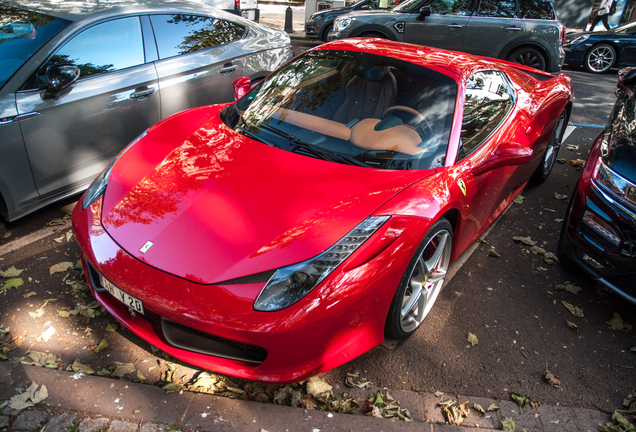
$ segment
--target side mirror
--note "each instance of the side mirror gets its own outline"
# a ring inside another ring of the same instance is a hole
[[[424,21],[426,17],[430,16],[431,14],[431,10],[429,6],[425,6],[420,9],[420,12],[416,19],[419,21]]]
[[[239,99],[251,90],[251,80],[247,77],[239,77],[232,82],[232,85],[234,96],[235,101]]]
[[[485,173],[502,167],[520,165],[530,162],[534,150],[515,143],[505,142],[498,146],[496,150],[489,156],[472,168],[472,173],[475,177]]]
[[[45,75],[48,88],[51,93],[56,94],[71,86],[72,84],[76,82],[80,75],[80,70],[76,65],[68,64],[60,64],[47,67]]]

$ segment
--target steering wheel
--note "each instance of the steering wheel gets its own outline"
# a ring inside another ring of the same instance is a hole
[[[416,110],[407,106],[396,105],[390,107],[384,111],[381,117],[383,119],[391,114],[396,111],[401,111],[411,115],[415,120],[414,124],[413,129],[420,128],[423,141],[433,136],[433,132],[430,125],[426,119],[423,114]]]

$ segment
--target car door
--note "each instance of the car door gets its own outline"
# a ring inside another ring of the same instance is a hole
[[[162,100],[162,117],[190,108],[212,104],[233,101],[232,81],[243,75],[242,59],[234,59],[244,53],[233,42],[243,38],[246,28],[230,21],[209,16],[174,14],[150,15],[157,43],[159,59],[156,63]]]
[[[461,135],[461,142],[457,158],[459,171],[467,174],[461,178],[463,192],[470,210],[470,216],[465,222],[464,232],[474,233],[475,236],[485,228],[502,209],[500,207],[510,195],[519,181],[520,173],[519,166],[507,166],[491,170],[475,175],[473,169],[486,161],[497,149],[501,143],[511,142],[511,130],[503,130],[499,127],[512,112],[515,102],[515,93],[507,77],[502,72],[491,70],[475,72],[467,81]],[[458,239],[459,243],[475,237],[472,234]]]
[[[37,189],[41,197],[54,195],[90,182],[118,152],[145,129],[160,120],[160,102],[156,72],[153,63],[145,63],[143,39],[139,17],[133,16],[102,22],[80,31],[65,42],[42,66],[15,97],[19,114],[29,114],[28,118],[20,119],[20,125]],[[74,64],[80,68],[80,76],[73,86],[54,96],[46,87],[44,76],[46,68],[56,64]]]
[[[461,51],[463,46],[465,34],[465,28],[470,18],[472,0],[432,0],[409,15],[404,26],[404,42],[452,50]],[[430,16],[424,17],[420,16],[421,9],[430,7]]]
[[[473,13],[465,29],[463,51],[472,54],[493,57],[497,57],[506,45],[510,42],[525,35],[525,26],[523,20],[518,18],[516,0],[479,0],[476,9]]]

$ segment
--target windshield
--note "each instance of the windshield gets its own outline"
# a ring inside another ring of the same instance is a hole
[[[449,139],[457,88],[454,80],[440,73],[400,60],[364,53],[342,51],[320,50],[303,54],[278,70],[236,103],[236,109],[240,115],[229,121],[236,131],[267,144],[286,150],[340,163],[395,170],[426,169],[443,166]]]
[[[636,31],[636,21],[625,24],[625,25],[618,27],[614,30],[616,33],[629,34],[634,34]]]
[[[408,0],[404,2],[403,2],[393,9],[394,12],[398,12],[409,13],[413,12],[420,3],[422,3],[422,0]]]
[[[0,5],[0,88],[34,53],[71,22],[51,16]]]

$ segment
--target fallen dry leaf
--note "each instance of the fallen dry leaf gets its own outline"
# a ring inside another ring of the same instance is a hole
[[[584,167],[585,165],[585,160],[579,159],[572,159],[574,160],[570,160],[570,164],[574,167]]]
[[[523,244],[527,245],[532,246],[536,244],[536,241],[533,241],[530,236],[526,237],[516,236],[511,239],[516,242],[520,242]]]
[[[109,342],[105,339],[101,339],[101,340],[97,346],[93,349],[93,352],[96,353],[96,354],[101,352],[110,346]]]
[[[491,256],[499,258],[500,256],[500,254],[496,251],[494,247],[490,247],[492,248],[489,251],[489,256]]]
[[[572,330],[578,332],[578,326],[575,324],[569,321],[567,321],[567,327]]]
[[[554,194],[554,198],[556,198],[558,200],[565,200],[569,197],[567,195],[563,195],[556,192]]]
[[[522,195],[518,195],[513,201],[514,203],[519,204],[523,204],[524,198]]]
[[[618,330],[631,331],[633,326],[623,321],[621,317],[618,313],[613,313],[612,319],[608,321],[606,321],[606,324],[610,325],[613,330]]]
[[[508,418],[500,422],[503,431],[515,432],[516,430],[516,425],[512,418]]]
[[[473,409],[479,412],[484,415],[485,415],[486,412],[485,411],[479,404],[475,403],[473,403]]]
[[[548,369],[548,365],[546,361],[546,369],[544,373],[544,379],[545,379],[547,383],[556,388],[558,388],[561,384],[560,380],[558,375],[552,374]]]
[[[6,278],[11,278],[19,276],[25,270],[21,269],[15,269],[17,268],[13,265],[10,267],[5,271],[0,271],[0,276]]]
[[[317,377],[313,377],[308,380],[306,387],[307,389],[307,393],[315,397],[321,394],[332,390],[332,386]]]
[[[473,334],[469,332],[467,336],[467,340],[473,347],[478,344],[478,338]]]
[[[59,263],[54,265],[50,267],[49,271],[51,276],[55,273],[61,272],[65,272],[71,268],[75,265],[71,262],[61,262]]]
[[[577,317],[582,318],[584,317],[583,310],[565,301],[560,302],[569,310],[571,314]]]
[[[28,293],[23,295],[23,298],[27,298],[27,299],[35,295],[37,295],[37,293],[35,292],[30,292]]]

